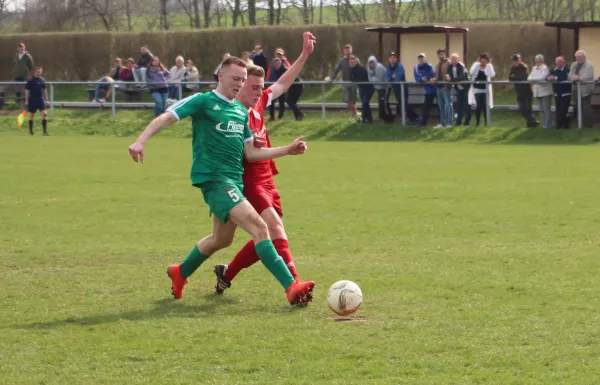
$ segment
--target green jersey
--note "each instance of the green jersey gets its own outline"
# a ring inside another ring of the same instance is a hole
[[[248,111],[239,101],[232,101],[215,91],[207,93],[192,95],[172,105],[168,110],[179,120],[188,117],[192,117],[193,141],[193,161],[191,171],[192,184],[197,185],[209,181],[224,180],[228,179],[241,183],[243,172],[244,143],[253,140],[253,136],[249,128],[248,117]]]

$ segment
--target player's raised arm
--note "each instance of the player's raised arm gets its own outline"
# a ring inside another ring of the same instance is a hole
[[[307,145],[302,136],[293,141],[290,145],[281,147],[271,148],[259,148],[255,147],[252,141],[246,141],[244,148],[244,156],[248,162],[254,162],[278,158],[288,155],[299,155],[305,153],[307,149]]]
[[[305,32],[303,35],[303,49],[301,54],[297,60],[292,65],[278,80],[278,81],[269,87],[272,93],[272,99],[274,100],[286,92],[293,83],[300,73],[309,56],[311,55],[314,50],[314,45],[316,42],[316,38],[309,32]]]

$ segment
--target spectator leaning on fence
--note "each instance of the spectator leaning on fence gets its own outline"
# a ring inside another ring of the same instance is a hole
[[[175,60],[175,64],[170,70],[171,77],[170,78],[169,94],[168,96],[167,103],[173,103],[180,99],[179,90],[179,85],[183,82],[186,69],[184,65],[184,58],[181,56],[177,56]]]
[[[456,126],[464,125],[469,127],[471,116],[471,107],[468,101],[468,93],[470,88],[470,84],[461,83],[463,84],[453,84],[456,91],[456,107],[457,113],[456,122]],[[455,53],[450,56],[450,63],[448,69],[448,73],[451,82],[456,83],[463,82],[467,82],[471,80],[470,74],[462,63],[458,54]]]
[[[486,109],[486,98],[488,106],[493,107],[493,93],[491,84],[478,84],[475,82],[482,82],[491,81],[495,76],[495,72],[488,54],[484,53],[479,56],[479,60],[473,64],[470,70],[471,75],[474,83],[469,94],[469,105],[476,105],[475,115],[476,119],[476,125],[479,126],[481,114],[484,114],[484,119],[486,126],[488,123]],[[486,90],[487,92],[487,98],[486,97]]]
[[[555,82],[553,89],[555,98],[556,114],[556,123],[557,129],[569,129],[569,123],[568,114],[572,92],[572,87],[570,83],[566,83],[569,79],[569,68],[566,66],[564,57],[560,56],[555,59],[556,66],[550,73],[547,79],[548,81]]]
[[[275,121],[275,104],[278,103],[279,104],[277,121],[283,118],[285,110],[285,104],[286,94],[282,93],[277,99],[273,100],[269,106],[270,116],[270,121]],[[286,70],[282,63],[281,59],[275,57],[272,62],[272,68],[269,72],[269,78],[267,78],[267,82],[276,82],[283,74]]]
[[[166,111],[168,91],[168,86],[167,82],[170,78],[170,74],[169,72],[160,61],[159,57],[155,56],[148,67],[147,74],[147,80],[149,84],[151,96],[155,104],[154,111],[156,118]]]
[[[405,70],[402,64],[398,60],[397,54],[395,52],[391,52],[388,58],[389,65],[386,70],[386,81],[391,83],[398,82],[406,82],[406,77]],[[404,102],[405,112],[411,124],[416,124],[419,118],[408,102],[408,86],[404,85]],[[399,84],[393,84],[391,88],[397,101],[397,115],[401,115],[402,91],[402,86]],[[386,96],[386,102],[389,104],[390,91]]]
[[[593,112],[591,106],[591,102],[592,92],[595,84],[591,83],[586,84],[582,84],[579,82],[590,82],[594,80],[594,70],[592,64],[587,61],[585,50],[580,50],[575,53],[575,61],[571,66],[569,80],[576,85],[573,89],[575,102],[577,99],[577,88],[580,88],[581,97],[582,122],[584,127],[589,128],[593,128]],[[577,101],[575,104],[575,114],[577,114]]]
[[[375,84],[374,88],[378,95],[379,119],[387,123],[392,123],[394,119],[391,109],[387,100],[387,93],[389,86],[382,84]],[[373,83],[382,83],[386,81],[386,67],[377,61],[376,56],[370,56],[368,60],[368,71],[369,81]]]
[[[540,118],[543,128],[549,129],[552,128],[552,113],[551,109],[552,105],[552,98],[553,92],[551,84],[538,84],[532,84],[533,96],[537,99],[540,110]],[[535,65],[527,79],[533,82],[546,82],[549,75],[549,70],[544,61],[543,55],[539,54],[535,56]]]
[[[537,127],[539,124],[533,116],[532,111],[532,104],[533,94],[531,84],[521,83],[519,84],[514,84],[514,88],[517,95],[517,101],[519,110],[526,121],[527,127]],[[509,80],[514,82],[519,81],[525,81],[528,79],[529,71],[527,66],[523,63],[519,54],[514,54],[512,57],[512,64],[509,75]]]
[[[372,112],[370,106],[370,101],[374,92],[374,87],[370,84],[359,84],[358,86],[359,96],[361,101],[362,121],[364,123],[372,123],[373,121]],[[366,68],[360,64],[359,60],[352,55],[349,62],[350,66],[350,75],[351,81],[361,83],[369,83],[369,78],[368,73]]]
[[[427,60],[425,53],[420,53],[418,56],[418,62],[414,68],[414,75],[416,82],[424,84],[424,88],[425,98],[420,119],[419,126],[426,127],[427,125],[436,95],[437,91],[434,85],[432,85],[430,81],[435,77],[435,72],[434,68]]]
[[[17,52],[14,57],[13,64],[13,78],[15,81],[22,82],[27,81],[30,75],[34,68],[34,62],[32,56],[27,52],[25,44],[23,42],[18,43]],[[17,97],[18,101],[21,101],[21,92],[17,92]]]
[[[290,64],[286,57],[285,57],[283,49],[279,48],[277,48],[275,52],[275,58],[276,58],[280,59],[283,67],[287,69],[290,68]],[[265,79],[269,80],[271,76],[271,72],[273,69],[273,62],[272,62],[267,72],[266,71],[266,75]]]
[[[350,68],[349,61],[352,54],[352,47],[350,44],[346,44],[343,49],[344,57],[339,62],[331,76],[325,79],[329,83],[334,81],[339,73],[342,72],[342,81],[346,82],[350,82]],[[356,85],[350,84],[342,84],[342,99],[347,105],[348,110],[350,110],[352,114],[350,120],[355,120],[358,113],[356,104],[357,98],[357,89]]]
[[[148,66],[150,66],[152,62],[153,58],[153,54],[149,50],[147,46],[142,46],[140,49],[140,54],[137,61],[137,65],[134,71],[134,78],[137,83],[136,87],[141,88],[145,87],[145,83],[147,82],[146,74]]]
[[[453,120],[452,92],[450,84],[437,84],[437,97],[438,107],[440,114],[440,123],[433,128],[452,128]],[[446,56],[446,49],[438,49],[437,53],[439,60],[436,70],[436,77],[430,80],[433,83],[441,83],[449,81],[448,68],[449,62]]]
[[[199,84],[188,84],[191,82],[198,82],[200,79],[200,75],[198,69],[194,65],[192,60],[188,59],[186,62],[186,70],[184,74],[184,80],[183,78],[184,85],[183,90],[189,92],[194,92],[199,90],[200,86]]]

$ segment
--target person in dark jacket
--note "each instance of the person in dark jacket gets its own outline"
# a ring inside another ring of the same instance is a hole
[[[250,57],[253,63],[258,66],[262,68],[264,68],[263,69],[266,75],[269,66],[268,61],[263,51],[263,47],[260,43],[256,43],[254,47],[254,49],[250,55]]]
[[[435,78],[435,69],[427,60],[426,56],[423,52],[418,55],[418,62],[414,68],[414,75],[416,82],[424,84],[425,98],[419,126],[426,127],[437,92],[437,88],[430,81]]]
[[[32,56],[27,52],[24,42],[19,43],[17,52],[14,58],[13,74],[13,78],[15,81],[22,82],[27,81],[30,75],[34,68],[34,62]],[[18,103],[22,98],[21,92],[17,92],[16,95]]]
[[[564,57],[560,56],[556,58],[556,67],[550,72],[550,76],[546,79],[552,82],[556,82],[553,87],[555,97],[556,115],[556,121],[557,129],[569,129],[569,121],[568,114],[572,92],[572,87],[571,83],[561,83],[569,81],[569,73],[570,71],[568,66],[566,66]]]
[[[395,52],[391,52],[388,60],[389,64],[386,70],[386,81],[391,83],[398,82],[402,82],[406,81],[405,69],[401,63],[399,63],[397,55]],[[416,124],[419,117],[409,104],[408,101],[408,86],[404,85],[404,104],[405,112],[411,124]],[[401,85],[397,84],[391,86],[397,102],[397,115],[401,115],[402,89]],[[390,92],[388,91],[387,97],[389,101]]]
[[[361,100],[362,120],[363,123],[373,123],[372,111],[370,107],[370,102],[375,90],[373,84],[358,84],[358,90],[359,96]],[[350,78],[352,82],[367,83],[369,82],[369,77],[367,69],[359,63],[358,59],[354,56],[350,56],[349,64],[350,66]]]
[[[457,97],[456,106],[457,117],[456,120],[456,126],[460,126],[464,123],[465,126],[469,126],[472,112],[468,100],[468,93],[470,88],[470,84],[453,84],[453,88],[455,88]],[[460,60],[459,54],[451,54],[447,73],[450,79],[449,81],[455,83],[463,82],[471,80],[470,72],[466,69],[464,65]]]
[[[270,116],[270,121],[275,121],[275,105],[277,101],[279,104],[277,121],[283,118],[285,110],[285,106],[286,94],[284,93],[276,99],[272,101],[269,106]],[[280,58],[275,58],[272,62],[272,69],[269,73],[269,78],[267,78],[267,82],[276,82],[286,70]]]
[[[523,84],[514,84],[514,88],[517,95],[517,99],[519,110],[524,118],[526,119],[527,127],[537,127],[539,124],[533,116],[532,113],[532,107],[533,93],[530,84]],[[510,70],[509,79],[511,81],[527,81],[529,73],[528,68],[522,61],[519,54],[512,55],[512,66]]]
[[[146,73],[148,68],[152,63],[153,58],[153,54],[149,50],[147,46],[142,46],[140,49],[140,56],[139,56],[136,64],[136,68],[134,71],[134,78],[137,84],[136,87],[140,88],[144,87],[146,82],[147,82],[146,77]]]

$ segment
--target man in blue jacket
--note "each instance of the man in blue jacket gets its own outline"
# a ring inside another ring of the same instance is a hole
[[[425,127],[428,121],[437,91],[435,85],[431,84],[432,78],[435,82],[435,71],[433,66],[428,62],[424,53],[420,53],[418,56],[418,64],[415,65],[414,70],[414,74],[415,80],[419,83],[424,84],[425,95],[425,99],[419,125]]]
[[[405,71],[403,65],[399,62],[395,52],[391,52],[389,58],[389,64],[386,71],[386,81],[391,83],[398,82],[402,82],[406,81]],[[408,86],[404,85],[404,103],[406,115],[408,118],[411,124],[416,124],[418,120],[418,116],[409,104],[408,101]],[[402,88],[400,84],[395,84],[391,86],[397,101],[397,115],[401,115],[401,108],[400,104],[402,101]],[[388,88],[387,100],[389,100],[390,92]]]

